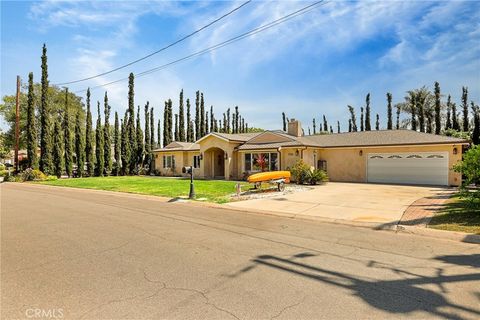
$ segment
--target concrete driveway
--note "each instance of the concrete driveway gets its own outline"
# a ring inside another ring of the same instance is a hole
[[[435,196],[448,192],[447,188],[423,186],[409,186],[374,184],[329,182],[325,185],[317,186],[313,190],[265,198],[230,203],[226,206],[238,209],[262,211],[295,217],[300,216],[321,219],[347,221],[370,224],[387,225],[395,225],[401,218],[405,210],[415,201],[421,198]]]

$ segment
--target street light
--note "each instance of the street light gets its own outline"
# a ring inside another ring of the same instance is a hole
[[[182,169],[182,173],[186,173],[190,174],[190,184],[189,199],[194,199],[196,195],[195,194],[193,180],[193,166],[188,166],[190,167],[183,167]]]

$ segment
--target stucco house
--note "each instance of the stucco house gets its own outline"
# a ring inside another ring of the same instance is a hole
[[[163,175],[181,175],[182,166],[193,166],[195,176],[210,179],[243,179],[250,174],[262,170],[288,170],[301,158],[311,167],[325,169],[331,181],[354,182],[363,182],[458,186],[461,182],[461,174],[451,171],[452,165],[461,160],[463,148],[469,144],[468,140],[406,130],[386,130],[303,136],[300,122],[293,118],[288,124],[288,132],[275,130],[258,133],[230,134],[213,132],[203,137],[194,143],[173,142],[164,148],[154,150],[155,158],[155,166]]]

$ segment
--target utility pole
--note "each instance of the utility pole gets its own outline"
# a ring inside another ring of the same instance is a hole
[[[18,172],[19,170],[19,161],[18,157],[19,147],[19,126],[20,106],[20,76],[17,75],[17,80],[16,101],[16,105],[15,136],[15,159],[14,157],[15,163],[15,171]]]

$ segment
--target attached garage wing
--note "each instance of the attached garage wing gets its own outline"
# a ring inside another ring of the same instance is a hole
[[[420,152],[415,153],[373,153],[367,154],[367,182],[386,183],[411,184],[428,185],[448,185],[448,174],[449,170],[448,163],[448,152],[436,152],[432,153]]]

